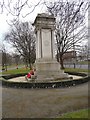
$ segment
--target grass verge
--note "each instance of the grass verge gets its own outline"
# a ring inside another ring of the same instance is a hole
[[[10,70],[4,71],[3,70],[2,75],[4,75],[11,74],[9,75],[14,74],[27,73],[31,70],[28,68],[29,69],[23,68],[19,68],[17,69]]]
[[[62,118],[89,118],[90,108],[89,110],[87,109],[82,109],[84,110],[80,110],[75,112],[65,114],[59,117]]]
[[[27,69],[24,67],[22,68],[15,69],[4,71],[3,70],[2,75],[14,74],[27,73],[31,70],[28,68]],[[64,71],[67,72],[90,72],[90,71],[89,71],[86,69],[81,69],[75,68],[77,69],[71,68],[65,68]]]
[[[90,72],[90,70],[86,69],[74,68],[76,69],[72,68],[65,68],[64,71],[67,72],[88,72],[86,73]]]

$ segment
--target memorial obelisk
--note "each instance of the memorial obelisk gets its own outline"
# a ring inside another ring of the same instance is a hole
[[[44,13],[40,14],[38,14],[33,24],[35,26],[36,40],[36,66],[37,80],[45,81],[59,79],[68,78],[68,75],[64,73],[64,71],[60,69],[60,65],[57,61],[55,57],[55,44],[54,37],[55,23],[55,19],[53,15],[49,15]]]

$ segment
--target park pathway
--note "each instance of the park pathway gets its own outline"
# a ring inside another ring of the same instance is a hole
[[[2,112],[3,118],[54,118],[61,115],[62,114],[66,112],[72,111],[80,109],[87,108],[88,106],[88,83],[84,83],[84,84],[72,87],[67,88],[53,89],[25,89],[7,88],[2,88]]]

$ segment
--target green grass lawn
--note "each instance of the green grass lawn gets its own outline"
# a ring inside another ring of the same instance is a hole
[[[20,68],[11,70],[4,71],[3,70],[2,75],[13,74],[26,73],[27,73],[31,70],[28,68],[29,69],[23,68]]]
[[[15,69],[4,71],[2,73],[3,75],[12,74],[27,73],[31,70],[28,68],[27,69],[24,67],[16,69]],[[77,69],[71,68],[65,68],[64,71],[67,72],[87,72],[89,71],[85,69],[81,69],[75,68]]]
[[[76,69],[72,68],[65,68],[64,71],[67,72],[90,72],[90,70],[86,69],[74,68]]]
[[[59,117],[62,118],[89,118],[90,108],[89,110],[87,109],[83,109],[85,110],[74,111],[76,112],[67,113]]]

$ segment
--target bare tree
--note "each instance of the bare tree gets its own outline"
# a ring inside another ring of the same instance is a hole
[[[4,10],[7,16],[7,23],[10,25],[12,25],[13,21],[12,23],[12,20],[8,19],[10,15],[11,16],[13,16],[11,17],[15,19],[14,24],[19,20],[19,16],[20,18],[24,18],[30,14],[33,13],[33,12],[38,6],[43,4],[44,2],[44,0],[38,0],[34,1],[28,0],[14,0],[16,1],[12,0],[1,0],[0,3],[0,12],[1,14],[4,13]],[[25,12],[25,8],[26,10],[28,12]]]
[[[6,50],[4,44],[3,44],[1,49],[2,51],[2,70],[6,70],[7,72],[7,55]]]
[[[12,55],[16,65],[17,70],[18,69],[18,65],[20,60],[20,55],[19,55],[15,53]]]
[[[44,8],[48,6],[46,5],[48,1],[49,0],[33,0],[35,1],[27,0],[14,0],[16,1],[12,0],[1,0],[0,3],[0,13],[3,13],[5,10],[6,15],[7,13],[7,18],[9,18],[9,15],[15,18],[15,21],[14,22],[18,21],[19,17],[22,18],[20,17],[24,18],[34,12],[37,7],[40,8]],[[80,0],[78,1],[83,1],[88,2],[88,0]],[[71,0],[65,0],[65,2],[69,1]],[[63,2],[63,0],[59,0],[61,2]],[[25,8],[26,10],[28,12],[25,12]],[[49,4],[52,3],[51,1]],[[73,1],[77,2],[74,0],[73,0]],[[57,1],[57,0],[53,0],[56,1]],[[50,8],[52,9],[51,6]],[[9,24],[8,20],[7,21]],[[12,21],[11,22],[12,24]]]
[[[86,61],[84,60],[88,61],[89,59],[89,53],[88,44],[86,44],[82,46],[78,52],[78,55],[80,59],[81,60]]]
[[[56,26],[56,38],[58,49],[59,56],[62,69],[63,67],[64,69],[62,57],[65,52],[70,49],[75,48],[76,44],[78,44],[82,38],[82,41],[84,38],[82,34],[82,31],[83,33],[85,29],[83,23],[85,15],[85,11],[89,6],[87,7],[88,0],[79,0],[79,1],[78,5],[76,1],[72,2],[74,1],[67,2],[70,0],[67,0],[63,2],[63,0],[56,0],[56,2],[53,2],[51,1],[48,6],[46,0],[37,0],[37,3],[35,0],[35,3],[30,1],[31,0],[17,0],[13,1],[11,0],[5,1],[7,0],[3,0],[0,2],[1,12],[2,14],[5,8],[7,11],[7,17],[9,14],[12,15],[14,17],[15,17],[15,22],[11,22],[13,23],[17,23],[16,21],[18,21],[19,17],[19,16],[24,18],[25,17],[31,13],[34,12],[35,8],[41,5],[43,5],[47,7],[49,13],[54,14],[54,15],[57,19]],[[24,8],[29,8],[29,11],[27,13],[23,14],[23,12]],[[84,1],[86,2],[83,2]],[[81,9],[82,8],[84,9]]]
[[[5,45],[3,44],[0,51],[2,51],[0,53],[1,57],[2,61],[1,59],[2,70],[6,70],[7,72],[8,68],[8,65],[11,65],[13,63],[12,60],[12,55],[9,54],[11,53],[8,53]]]
[[[78,3],[71,1],[73,2],[62,2],[62,0],[59,0],[59,1],[52,3],[51,1],[50,5],[47,5],[46,3],[47,8],[49,13],[54,15],[56,18],[56,31],[55,31],[57,47],[57,51],[58,59],[61,65],[62,70],[64,68],[63,61],[63,55],[69,50],[75,49],[73,50],[75,50],[77,45],[80,45],[81,41],[84,40],[85,40],[86,31],[85,22],[85,15],[87,7],[87,3],[82,2]],[[83,8],[84,5],[84,10]]]
[[[35,39],[34,32],[31,26],[28,22],[22,23],[20,23],[16,22],[18,23],[14,25],[11,30],[9,34],[8,32],[6,36],[5,35],[5,40],[6,40],[12,44],[13,46],[14,47],[15,47],[17,51],[18,51],[21,56],[23,56],[27,64],[28,63],[31,70],[31,64],[35,61],[35,57],[32,56],[35,56]]]

